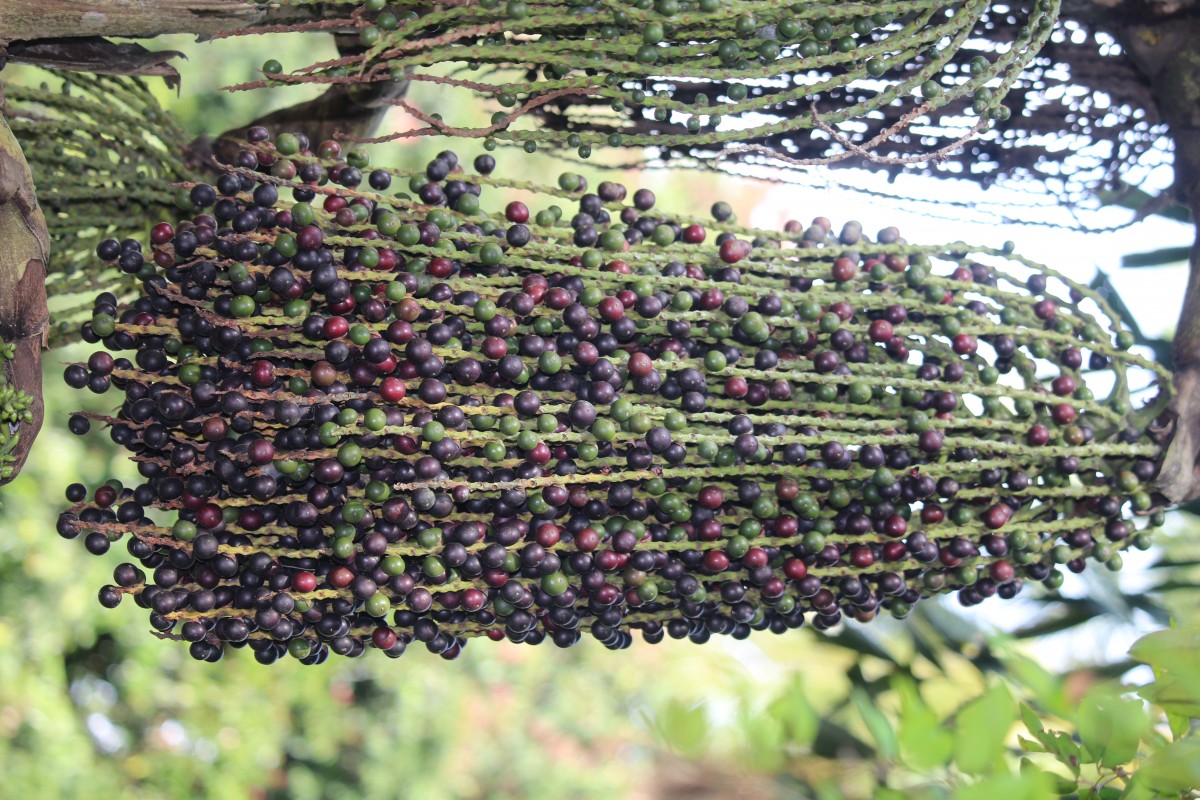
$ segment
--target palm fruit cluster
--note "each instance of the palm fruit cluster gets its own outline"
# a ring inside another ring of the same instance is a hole
[[[161,107],[145,82],[138,78],[81,73],[60,73],[44,70],[45,82],[9,82],[4,85],[5,105],[0,109],[27,157],[52,242],[47,281],[48,296],[64,298],[55,303],[54,324],[50,330],[50,344],[58,345],[78,336],[80,324],[88,319],[91,297],[97,285],[105,285],[119,297],[132,299],[138,282],[134,276],[115,269],[96,271],[95,245],[110,236],[140,235],[183,200],[170,184],[191,177],[182,160],[188,141],[184,132]]]
[[[588,634],[612,649],[628,646],[636,630],[647,640],[772,631],[905,614],[924,596],[955,591],[964,604],[1015,596],[1029,579],[1053,586],[1092,559],[1116,569],[1126,546],[1148,546],[1146,529],[1160,520],[1148,488],[1161,448],[1144,430],[1154,408],[1134,410],[1129,389],[1168,376],[1136,354],[1100,298],[1001,249],[912,245],[888,227],[872,239],[854,221],[837,230],[823,217],[775,233],[738,227],[724,202],[704,218],[659,212],[653,193],[564,173],[554,188],[499,178],[487,153],[468,167],[446,150],[419,173],[369,168],[366,153],[257,129],[219,181],[190,188],[199,215],[154,226],[148,243],[105,241],[98,256],[142,277],[142,296],[127,306],[102,293],[81,335],[105,347],[64,372],[71,387],[124,392],[116,415],[75,414],[70,428],[81,435],[100,423],[132,455],[144,482],[69,487],[58,531],[100,555],[122,542],[133,560],[119,565],[99,599],[110,608],[130,594],[162,636],[185,640],[197,659],[217,660],[227,647],[249,646],[264,664],[289,654],[308,664],[377,647],[395,657],[414,641],[453,659],[473,636],[569,646]],[[501,189],[522,190],[531,201],[496,202]]]
[[[597,145],[649,147],[664,155],[767,144],[784,154],[799,140],[825,141],[826,151],[808,163],[827,163],[868,153],[888,156],[892,141],[919,115],[936,121],[942,145],[1010,116],[1003,97],[1050,35],[1059,11],[1059,0],[994,4],[987,1],[768,4],[751,0],[640,0],[619,4],[596,4],[586,0],[478,0],[441,4],[368,0],[341,23],[360,32],[361,51],[288,71],[274,58],[262,66],[267,78],[233,87],[243,89],[282,84],[347,84],[388,81],[437,83],[440,97],[461,92],[460,107],[476,107],[478,98],[496,103],[490,126],[444,118],[398,101],[427,127],[381,137],[386,139],[427,134],[489,137],[494,142],[574,148],[586,158]],[[974,50],[980,40],[1003,45],[991,50]],[[536,125],[515,124],[528,116]]]

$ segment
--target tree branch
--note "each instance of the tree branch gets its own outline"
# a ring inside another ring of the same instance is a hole
[[[0,44],[21,40],[87,36],[150,37],[172,33],[211,34],[232,28],[242,28],[259,24],[309,18],[312,13],[296,7],[274,7],[237,0],[5,0],[0,6]]]

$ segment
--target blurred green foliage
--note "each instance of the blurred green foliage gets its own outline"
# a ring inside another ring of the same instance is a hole
[[[53,533],[66,484],[135,477],[131,465],[98,435],[79,440],[66,432],[67,414],[81,406],[109,412],[112,400],[65,389],[61,363],[86,359],[87,348],[57,351],[46,359],[46,425],[23,475],[5,489],[0,538],[0,797],[29,798],[218,798],[268,800],[387,798],[714,800],[718,798],[938,798],[985,799],[1182,797],[1199,785],[1200,648],[1194,626],[1165,631],[1141,640],[1132,653],[1138,663],[1078,648],[1080,629],[1093,641],[1175,619],[1196,625],[1196,548],[1183,533],[1165,541],[1155,568],[1141,570],[1142,592],[1125,599],[1111,576],[1091,577],[1087,595],[1009,603],[1026,620],[1010,638],[984,633],[975,620],[927,603],[904,625],[882,621],[824,638],[808,630],[698,646],[684,641],[611,652],[587,639],[573,650],[480,642],[451,663],[414,648],[398,662],[375,656],[305,668],[289,658],[268,669],[239,652],[214,665],[193,662],[179,643],[155,639],[134,607],[101,610],[94,596],[119,558],[96,559]],[[310,97],[304,90],[224,94],[220,86],[257,77],[257,65],[270,57],[297,63],[334,53],[327,36],[273,36],[196,45],[168,36],[152,46],[187,50],[182,95],[155,87],[187,131],[211,134],[246,124],[259,113]],[[693,174],[639,178],[677,208],[716,194],[716,177]],[[375,162],[410,166],[433,157],[440,143],[422,139],[375,149]],[[521,171],[556,175],[564,165],[540,154],[521,162]],[[755,190],[726,180],[720,195],[746,209]],[[1067,649],[1068,672],[1057,674],[1030,654],[1061,655]],[[1125,673],[1147,685],[1138,694],[1109,680]],[[483,149],[476,143],[455,144],[466,159]]]

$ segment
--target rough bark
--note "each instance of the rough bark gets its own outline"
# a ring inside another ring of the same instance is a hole
[[[279,22],[308,15],[294,9],[283,9],[237,0],[4,0],[0,5],[0,42],[83,36],[149,37],[174,33],[206,34],[268,22]]]
[[[32,397],[32,420],[19,426],[17,446],[13,452],[13,475],[19,471],[41,426],[43,415],[41,383],[41,352],[48,323],[47,300],[45,283],[49,241],[45,220],[35,196],[32,175],[17,141],[0,114],[0,340],[15,344],[14,357],[4,365],[4,381]]]
[[[1191,210],[1193,221],[1200,220],[1200,18],[1173,13],[1169,17],[1128,22],[1120,29],[1119,38],[1130,56],[1150,81],[1159,113],[1169,126],[1174,145],[1175,195]],[[1182,311],[1173,342],[1175,398],[1170,409],[1173,438],[1156,486],[1171,502],[1182,503],[1200,496],[1200,233],[1199,229],[1191,252],[1189,278]]]

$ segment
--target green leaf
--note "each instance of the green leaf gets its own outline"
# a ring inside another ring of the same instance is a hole
[[[1122,257],[1121,266],[1125,268],[1135,268],[1164,266],[1188,261],[1191,247],[1187,246],[1161,248],[1156,250],[1127,254]]]
[[[861,688],[855,688],[851,693],[851,699],[858,712],[875,742],[878,750],[882,757],[889,760],[895,759],[898,754],[898,746],[895,733],[885,716],[875,706],[871,698]]]
[[[1000,658],[1007,670],[1007,674],[1031,694],[1040,706],[1059,716],[1065,716],[1071,711],[1066,700],[1062,681],[1035,660],[1009,649],[1000,652]]]
[[[1099,688],[1088,693],[1081,701],[1077,716],[1077,727],[1084,749],[1090,760],[1102,766],[1112,768],[1129,762],[1136,756],[1142,735],[1149,729],[1151,722],[1143,704],[1138,701],[1123,698],[1109,688]]]
[[[1023,703],[1019,705],[1022,722],[1030,733],[1036,738],[1039,738],[1044,734],[1045,730],[1041,720],[1034,709],[1027,704]]]
[[[1129,649],[1132,657],[1157,669],[1174,670],[1185,666],[1189,671],[1200,672],[1200,628],[1193,627],[1160,630],[1142,637]]]
[[[955,800],[996,800],[1001,797],[1005,800],[1045,800],[1050,796],[1051,784],[1047,776],[1042,771],[1032,770],[1018,774],[1000,773],[988,776],[972,784],[961,786],[954,793]]]
[[[1052,755],[1076,776],[1080,774],[1080,747],[1068,734],[1042,728],[1040,721],[1034,715],[1034,711],[1022,707],[1022,713],[1026,726],[1035,737],[1035,741],[1019,736],[1018,741],[1023,751],[1035,753],[1047,753]],[[1030,724],[1029,716],[1034,716],[1033,722],[1038,726],[1036,730]]]
[[[802,677],[799,673],[795,673],[786,689],[768,706],[767,713],[781,725],[788,738],[788,744],[804,747],[811,745],[816,736],[821,721],[809,702]]]
[[[1168,673],[1156,674],[1156,681],[1140,688],[1137,693],[1170,714],[1188,717],[1200,717],[1200,676],[1193,674],[1183,678]]]
[[[927,771],[945,764],[953,754],[954,740],[952,734],[946,729],[941,720],[923,701],[914,682],[906,678],[898,678],[893,685],[902,703],[897,733],[900,753],[908,765],[919,771]]]
[[[955,740],[955,759],[960,769],[971,774],[981,774],[989,771],[1003,759],[1006,737],[1017,718],[1016,705],[1007,688],[998,683],[958,712]]]
[[[1046,745],[1039,741],[1022,736],[1018,736],[1018,744],[1023,752],[1032,753],[1047,753],[1051,752]]]
[[[783,724],[770,714],[757,714],[744,706],[741,722],[743,756],[747,765],[756,772],[767,773],[777,773],[784,767],[785,761],[784,743],[786,739]]]
[[[817,795],[818,800],[844,800],[844,796],[836,784],[832,781],[827,780],[816,787]]]
[[[1141,765],[1132,781],[1128,795],[1131,798],[1146,798],[1164,795],[1171,796],[1200,787],[1200,739],[1184,739],[1171,744],[1147,758]]]
[[[1187,716],[1200,716],[1200,628],[1194,627],[1175,628],[1158,631],[1141,638],[1131,648],[1130,653],[1134,658],[1153,667],[1157,680],[1139,690],[1139,694],[1162,708],[1169,713]]]
[[[1021,757],[1019,767],[1021,775],[1035,773],[1041,781],[1045,782],[1050,788],[1050,792],[1055,795],[1067,795],[1075,793],[1078,789],[1078,783],[1068,779],[1052,772],[1044,770],[1036,765],[1029,758]]]
[[[1174,739],[1180,739],[1190,731],[1191,727],[1191,716],[1166,712],[1166,717],[1170,731]]]
[[[693,757],[698,756],[704,749],[708,737],[707,726],[707,716],[702,705],[698,704],[688,705],[677,699],[672,699],[657,720],[657,728],[664,741],[670,746],[682,754]]]

